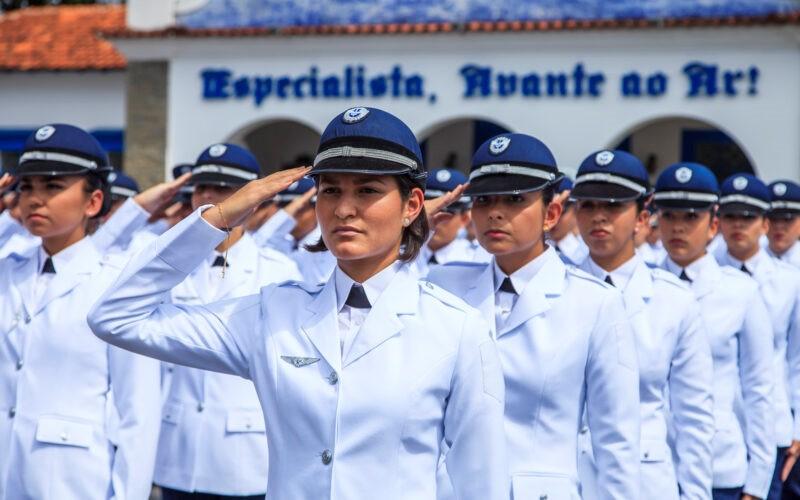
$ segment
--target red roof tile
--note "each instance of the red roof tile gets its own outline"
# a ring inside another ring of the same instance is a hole
[[[120,70],[126,67],[125,58],[114,48],[113,44],[99,35],[100,31],[125,29],[125,7],[116,5],[77,5],[65,6],[33,7],[12,11],[0,16],[0,70],[11,71],[68,71],[91,70]]]
[[[800,25],[800,10],[792,12],[762,16],[737,16],[690,18],[646,19],[590,19],[487,21],[471,21],[464,23],[443,22],[439,23],[404,23],[349,25],[294,26],[278,28],[260,27],[225,28],[194,28],[174,27],[151,31],[132,30],[124,27],[110,30],[104,30],[103,34],[111,38],[160,38],[164,37],[187,38],[228,37],[300,36],[319,35],[368,35],[438,33],[546,31],[603,30],[707,27],[759,26]]]

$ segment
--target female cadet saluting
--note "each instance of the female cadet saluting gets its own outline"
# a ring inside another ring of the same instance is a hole
[[[578,497],[577,458],[577,438],[584,404],[588,406],[588,420],[596,453],[599,495],[603,498],[638,499],[639,485],[639,412],[638,373],[634,343],[620,294],[615,289],[561,261],[555,250],[544,243],[545,234],[559,218],[561,205],[550,201],[559,175],[552,153],[541,141],[523,134],[505,134],[483,143],[474,155],[467,194],[473,197],[473,218],[481,246],[495,256],[490,264],[453,264],[436,267],[428,278],[478,308],[490,325],[499,350],[506,386],[505,425],[514,500]]]
[[[86,324],[86,313],[120,270],[100,255],[85,232],[90,219],[101,216],[108,207],[106,175],[109,168],[105,152],[90,134],[72,125],[56,124],[40,127],[27,141],[16,173],[20,178],[19,205],[25,227],[43,243],[24,255],[13,255],[0,261],[0,456],[0,498],[71,499],[147,499],[149,494],[156,448],[160,412],[157,363],[97,341]]]
[[[182,281],[226,236],[220,229],[240,225],[255,208],[309,171],[303,168],[284,171],[250,183],[221,204],[197,210],[133,260],[88,316],[96,335],[119,346],[170,362],[239,375],[254,380],[265,416],[270,455],[267,499],[371,498],[433,500],[436,496],[436,470],[443,443],[450,446],[448,463],[457,494],[464,499],[508,499],[508,485],[502,415],[503,385],[497,355],[486,325],[475,311],[439,287],[413,279],[405,262],[412,260],[428,235],[422,197],[425,173],[416,137],[401,120],[376,108],[349,108],[332,121],[323,134],[313,170],[319,186],[316,208],[324,245],[338,258],[333,277],[325,284],[290,283],[265,287],[258,295],[201,306],[181,306],[160,304],[170,289]],[[456,199],[458,191],[438,205]]]
[[[713,256],[707,252],[707,244],[716,234],[718,223],[715,212],[718,201],[719,186],[713,173],[706,167],[693,163],[680,163],[668,167],[657,179],[654,200],[659,211],[659,223],[668,257],[661,266],[689,284],[700,306],[712,352],[714,367],[714,382],[713,386],[715,433],[712,443],[713,453],[713,496],[714,500],[766,498],[772,477],[775,455],[771,404],[773,351],[770,318],[755,281],[736,269],[718,264]],[[740,423],[737,413],[741,413],[744,423]]]
[[[649,223],[650,214],[644,206],[651,193],[647,171],[638,158],[626,152],[605,150],[595,153],[586,158],[580,166],[571,195],[576,201],[577,224],[591,254],[579,265],[582,269],[622,291],[628,316],[633,327],[639,363],[639,385],[641,425],[641,499],[710,499],[712,466],[711,444],[714,433],[712,387],[713,363],[702,318],[692,292],[675,276],[664,270],[648,266],[635,250],[635,234]],[[594,498],[591,452],[583,449],[580,458],[584,498]],[[668,423],[671,419],[676,434],[668,442]]]

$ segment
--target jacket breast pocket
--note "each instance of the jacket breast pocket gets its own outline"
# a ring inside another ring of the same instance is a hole
[[[260,410],[239,410],[228,412],[226,420],[226,431],[229,433],[245,433],[249,432],[258,433],[265,433],[265,425],[263,416]]]
[[[547,473],[531,473],[515,473],[512,478],[512,486],[513,500],[579,500],[576,482],[567,475]]]
[[[162,413],[162,421],[168,423],[177,425],[182,419],[183,407],[182,405],[174,403],[167,403],[163,406]]]
[[[640,462],[663,462],[669,459],[671,452],[666,442],[657,440],[652,440],[642,439],[640,445]]]
[[[83,448],[89,448],[93,440],[93,430],[91,425],[77,422],[57,417],[41,417],[37,423],[37,428],[35,438],[37,442],[42,443]]]

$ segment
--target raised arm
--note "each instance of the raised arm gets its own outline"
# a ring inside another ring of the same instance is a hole
[[[145,250],[132,259],[115,282],[94,306],[88,316],[89,325],[99,338],[124,349],[168,362],[248,377],[247,344],[259,317],[259,297],[255,296],[231,300],[203,306],[179,306],[165,303],[170,290],[184,280],[226,237],[226,233],[218,228],[240,224],[251,210],[264,199],[268,199],[306,173],[305,169],[294,169],[251,182],[221,205],[202,207],[156,240]],[[208,213],[224,214],[215,219],[219,227],[214,226],[205,219]]]

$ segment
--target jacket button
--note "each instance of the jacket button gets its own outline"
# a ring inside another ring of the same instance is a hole
[[[203,412],[204,408],[204,407],[203,403],[198,403],[197,407],[197,411],[199,412]]]
[[[16,414],[16,409],[15,407],[11,407],[8,411],[9,418],[14,418]]]
[[[18,371],[21,370],[24,365],[24,364],[23,360],[18,360],[17,365],[16,363],[16,368]]]
[[[332,458],[333,456],[331,451],[326,449],[327,450],[324,450],[321,456],[321,460],[324,465],[328,465],[332,462]]]
[[[338,374],[334,371],[333,370],[328,377],[328,382],[329,380],[330,385],[335,385],[338,383],[339,377],[338,379]]]
[[[649,458],[649,452],[645,452],[644,454],[644,458]]]

